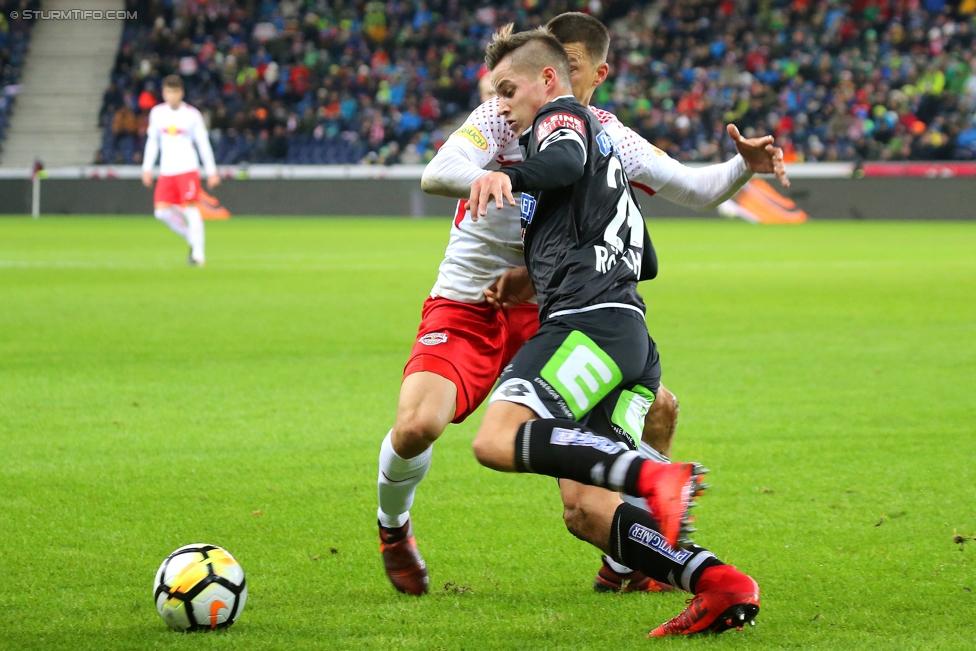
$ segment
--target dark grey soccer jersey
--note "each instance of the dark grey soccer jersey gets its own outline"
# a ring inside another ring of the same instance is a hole
[[[612,140],[589,110],[569,95],[546,104],[536,116],[531,130],[522,136],[524,162],[501,169],[512,178],[513,191],[522,191],[521,210],[525,258],[538,300],[541,320],[567,313],[607,306],[646,311],[637,289],[646,244],[650,249],[642,216],[619,158],[615,154]]]

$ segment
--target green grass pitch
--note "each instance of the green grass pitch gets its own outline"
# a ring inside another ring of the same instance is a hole
[[[208,267],[188,269],[179,240],[151,217],[0,219],[0,649],[732,649],[973,649],[976,632],[976,223],[818,223],[778,228],[706,220],[649,223],[661,260],[661,277],[644,285],[649,327],[661,349],[665,382],[682,400],[675,456],[706,463],[714,489],[701,500],[697,541],[758,579],[763,607],[756,628],[711,638],[646,641],[645,633],[684,608],[684,595],[597,595],[590,589],[599,554],[564,531],[555,483],[549,478],[497,474],[477,465],[468,446],[481,414],[444,434],[413,512],[418,539],[430,567],[432,595],[421,599],[396,595],[382,574],[375,529],[375,479],[378,444],[392,423],[402,368],[447,239],[448,221],[391,219],[242,219],[208,224]],[[157,564],[174,548],[195,541],[227,546],[247,571],[251,597],[237,625],[224,633],[183,635],[169,631],[155,611],[150,592]]]

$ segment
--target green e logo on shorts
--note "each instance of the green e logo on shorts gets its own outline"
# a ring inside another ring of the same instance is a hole
[[[572,331],[540,372],[540,376],[550,384],[566,402],[576,419],[585,414],[622,381],[622,374],[613,359],[597,346],[594,341],[580,331]]]

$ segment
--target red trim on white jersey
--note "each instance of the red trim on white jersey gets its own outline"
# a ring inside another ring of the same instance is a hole
[[[459,228],[461,223],[463,220],[467,210],[467,200],[461,199],[458,203],[454,220],[454,226]]]
[[[642,190],[650,196],[654,196],[656,193],[653,189],[646,185],[633,181],[631,181],[631,185],[641,190]]]

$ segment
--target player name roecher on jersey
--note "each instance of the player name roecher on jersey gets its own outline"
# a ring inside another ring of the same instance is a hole
[[[620,160],[615,153],[613,141],[590,111],[568,95],[544,105],[536,116],[532,129],[524,134],[520,141],[526,163],[500,170],[512,177],[513,189],[522,192],[520,207],[526,260],[539,302],[541,319],[604,307],[628,308],[644,314],[645,306],[637,291],[646,245],[650,247],[641,213]],[[544,170],[532,168],[531,159],[549,149],[547,156],[549,170],[584,170],[581,176],[565,177],[566,184],[556,187],[560,177],[546,179]]]

